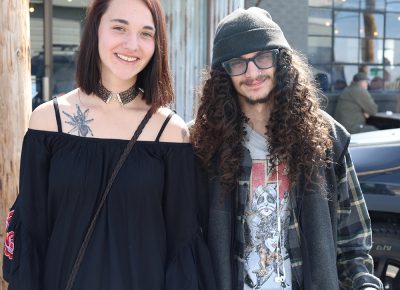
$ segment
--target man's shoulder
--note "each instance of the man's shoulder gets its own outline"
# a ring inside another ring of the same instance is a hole
[[[345,89],[350,96],[350,94],[354,97],[366,95],[370,95],[370,93],[365,89],[356,84],[352,84],[347,88]]]
[[[352,83],[343,90],[340,95],[340,98],[344,98],[349,97],[359,92],[360,88]]]
[[[339,90],[340,95],[348,94],[353,88],[352,84],[351,84],[349,85],[348,85],[345,87],[340,91]]]
[[[332,150],[334,155],[334,159],[339,161],[344,154],[350,142],[350,134],[344,127],[325,111],[321,110],[321,114],[328,123],[330,126],[330,135],[332,139]]]
[[[321,110],[320,111],[322,116],[329,124],[331,128],[331,131],[333,131],[333,137],[334,139],[345,138],[345,139],[350,138],[350,133],[338,122],[330,115],[325,111]]]

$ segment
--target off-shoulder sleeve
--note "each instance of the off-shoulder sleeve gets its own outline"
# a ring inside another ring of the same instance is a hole
[[[20,192],[8,216],[6,224],[6,237],[4,245],[3,258],[3,275],[5,279],[9,284],[9,290],[24,290],[22,289],[38,290],[43,289],[41,279],[43,271],[43,265],[47,244],[47,212],[46,208],[48,175],[50,154],[48,144],[46,137],[29,130],[24,138],[21,159],[19,188]]]
[[[164,216],[166,225],[167,243],[167,258],[166,285],[165,289],[170,290],[212,290],[216,289],[210,256],[205,240],[203,235],[207,212],[207,196],[205,179],[203,174],[196,161],[192,148],[189,144],[184,145],[171,148],[166,158],[166,171],[165,190],[163,198],[163,202]]]

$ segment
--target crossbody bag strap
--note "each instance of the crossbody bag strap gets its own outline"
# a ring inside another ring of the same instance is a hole
[[[131,139],[127,145],[118,162],[109,180],[106,188],[103,194],[100,202],[92,219],[83,241],[82,243],[73,267],[68,279],[66,290],[71,290],[73,286],[79,269],[88,245],[93,233],[98,217],[110,191],[114,181],[119,171],[127,158],[138,138],[142,132],[145,126],[151,117],[152,113],[151,108],[145,116],[139,125]]]

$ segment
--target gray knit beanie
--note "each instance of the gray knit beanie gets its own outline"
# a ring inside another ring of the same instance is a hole
[[[218,25],[215,36],[213,45],[212,68],[214,68],[219,64],[234,57],[238,57],[244,54],[262,50],[278,48],[290,48],[290,47],[281,29],[272,19],[270,15],[266,10],[256,7],[252,7],[246,10],[241,8],[236,10],[222,19]]]

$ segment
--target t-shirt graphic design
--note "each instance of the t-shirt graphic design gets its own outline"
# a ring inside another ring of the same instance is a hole
[[[271,165],[268,159],[264,160],[253,160],[249,195],[245,213],[246,217],[245,230],[245,239],[246,243],[245,252],[245,269],[247,276],[245,289],[281,289],[281,283],[277,281],[278,277],[285,276],[286,288],[284,290],[291,289],[291,284],[290,261],[286,250],[287,246],[287,239],[286,235],[289,223],[288,199],[289,195],[288,191],[289,184],[285,168],[282,164],[276,167],[278,174],[274,171],[271,171]],[[281,230],[281,251],[278,250],[279,241],[278,212],[280,216]],[[279,211],[277,211],[277,196],[279,193]]]

